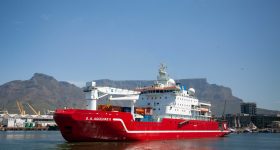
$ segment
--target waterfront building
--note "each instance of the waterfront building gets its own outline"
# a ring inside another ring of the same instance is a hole
[[[226,117],[227,123],[228,121],[228,126],[232,128],[241,128],[249,126],[250,123],[253,123],[257,128],[261,129],[266,128],[270,128],[274,121],[275,122],[276,120],[276,123],[280,121],[280,117],[275,115],[262,115],[260,114],[252,116],[248,115],[240,114],[227,114]]]
[[[11,114],[1,114],[0,117],[0,126],[4,127],[13,128],[21,128],[26,127],[24,128],[42,127],[54,126],[56,125],[53,119],[53,116],[51,115],[31,115],[25,114],[27,115]]]
[[[272,123],[275,121],[280,121],[280,117],[278,117],[275,115],[255,115],[257,116],[252,116],[251,121],[252,119],[252,121],[257,127],[262,129],[263,128],[270,128]]]
[[[257,106],[256,108],[256,103],[241,103],[241,112],[242,114],[246,114],[252,116],[256,115],[256,110]]]
[[[273,121],[271,125],[272,128],[280,128],[280,121]]]

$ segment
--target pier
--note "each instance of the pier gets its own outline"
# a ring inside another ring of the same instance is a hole
[[[0,127],[0,131],[44,131],[49,130],[49,127],[35,127],[31,128],[19,127]]]
[[[34,131],[53,130],[58,130],[57,126],[53,119],[53,115],[27,115],[29,114],[24,115],[18,114],[10,114],[6,113],[4,114],[0,114],[0,131]]]

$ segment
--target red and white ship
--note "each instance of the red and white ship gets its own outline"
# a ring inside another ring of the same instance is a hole
[[[186,90],[169,77],[166,71],[166,67],[161,65],[157,79],[153,85],[149,87],[139,88],[134,91],[109,87],[97,87],[95,82],[88,82],[84,90],[88,102],[87,109],[57,109],[54,115],[54,119],[58,126],[63,137],[70,142],[95,141],[128,141],[151,140],[199,138],[221,137],[229,133],[226,122],[214,121],[211,117],[210,103],[199,101],[195,96],[195,90],[192,88]],[[118,95],[122,97],[114,97]]]

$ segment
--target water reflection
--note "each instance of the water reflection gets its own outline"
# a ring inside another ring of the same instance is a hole
[[[193,139],[189,140],[174,140],[154,141],[133,142],[93,142],[73,143],[68,143],[58,144],[57,147],[59,149],[83,150],[91,149],[104,150],[161,150],[165,149],[172,150],[193,149],[200,150],[213,150],[212,146],[216,143],[218,139]]]
[[[73,143],[69,143],[65,142],[67,143],[59,144],[57,146],[58,149],[69,150],[122,150],[127,148],[128,143],[116,142],[89,142]]]
[[[140,142],[129,145],[126,149],[127,150],[143,150],[141,149],[150,150],[161,150],[165,149],[172,150],[193,149],[202,150],[212,150],[212,148],[208,146],[210,141],[211,144],[211,140],[200,139],[198,140],[177,140],[159,141],[154,141]]]
[[[6,131],[4,132],[0,132],[0,149],[8,149],[6,150],[15,149],[33,149],[48,150],[52,149],[73,150],[85,150],[89,149],[94,150],[156,150],[166,149],[171,150],[191,149],[206,150],[223,150],[227,149],[229,150],[233,149],[244,150],[250,149],[259,150],[267,149],[272,150],[280,150],[280,134],[259,134],[255,133],[251,134],[233,134],[228,137],[220,138],[198,139],[174,140],[153,141],[135,142],[99,142],[69,143],[64,140],[59,131]]]
[[[2,134],[0,134],[0,139],[9,140],[19,140],[34,139],[43,138],[47,138],[48,136],[47,132],[45,132],[45,134],[41,132],[24,131],[5,131],[7,132],[2,132]]]

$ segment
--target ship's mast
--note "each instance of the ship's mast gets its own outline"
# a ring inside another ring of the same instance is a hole
[[[167,66],[163,64],[161,64],[159,70],[159,75],[157,77],[157,82],[160,84],[166,85],[169,79],[169,77],[167,71],[166,72]]]
[[[157,77],[157,81],[155,82],[156,86],[164,87],[167,86],[176,86],[176,83],[174,79],[170,78],[166,70],[167,70],[167,69],[166,65],[162,64],[161,63],[159,70],[159,75]]]

